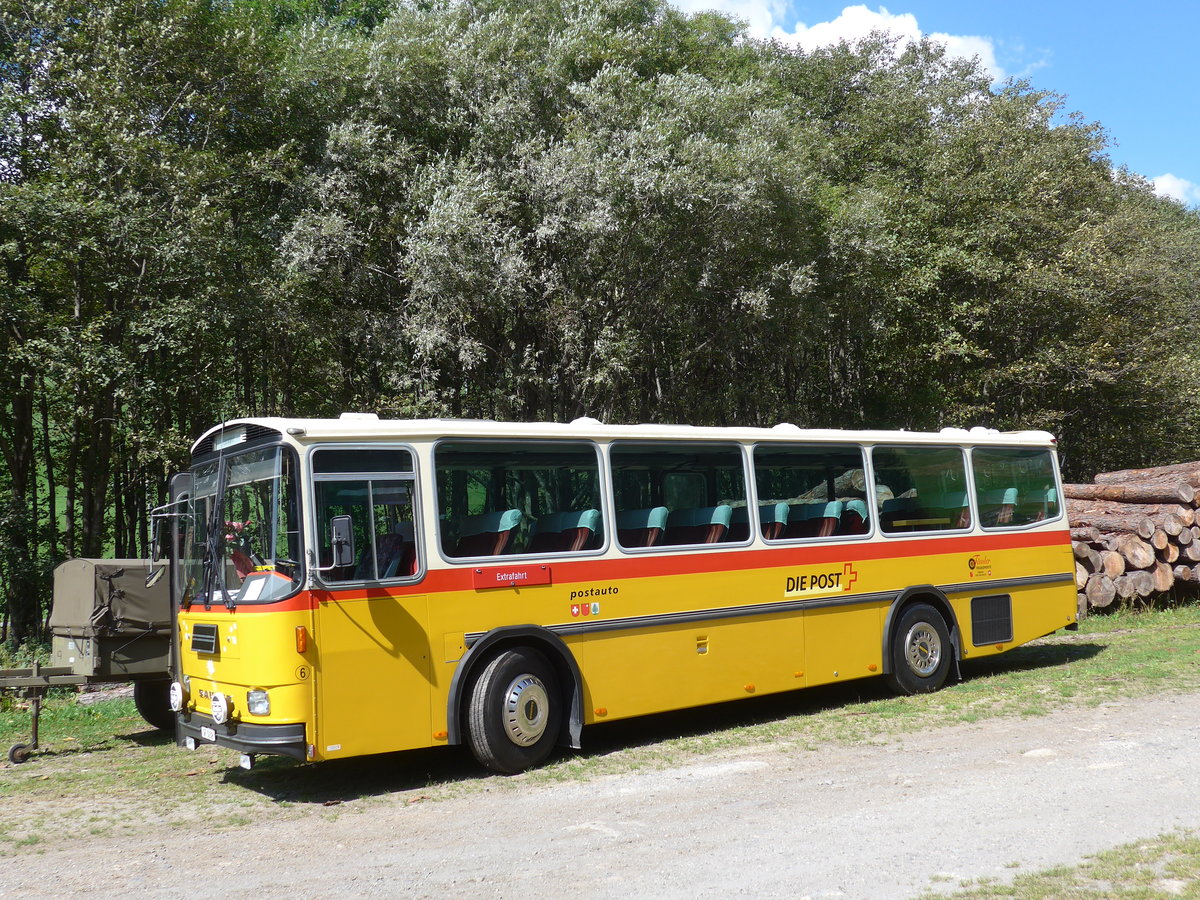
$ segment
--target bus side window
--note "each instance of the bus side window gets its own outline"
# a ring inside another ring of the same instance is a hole
[[[980,509],[980,519],[984,528],[1016,528],[1057,517],[1060,512],[1051,450],[1038,448],[1013,448],[977,447],[972,450],[973,476]]]
[[[665,443],[626,441],[614,443],[610,452],[611,470],[619,545],[628,549],[673,546],[693,546],[749,540],[748,527],[733,527],[744,520],[748,500],[742,450],[739,445],[711,443]]]
[[[329,522],[335,516],[350,516],[357,555],[353,565],[328,569],[320,574],[325,582],[360,582],[413,578],[419,570],[415,524],[413,466],[411,454],[404,449],[346,448],[322,448],[314,452],[313,467],[318,529],[318,558],[321,569],[329,567],[333,558]]]
[[[965,461],[961,448],[933,446],[876,446],[872,452],[875,475],[875,489],[880,505],[881,528],[887,534],[965,529],[971,526],[971,513],[967,493]]]
[[[761,518],[765,540],[790,540],[864,534],[870,532],[870,516],[866,502],[865,466],[862,448],[854,445],[790,444],[760,444],[754,448],[754,468],[760,510],[781,510]],[[779,522],[769,526],[768,520]]]
[[[576,553],[599,549],[605,542],[601,509],[598,449],[594,443],[581,441],[463,440],[441,442],[435,449],[435,468],[438,496],[440,540],[443,554],[450,559],[467,559],[516,554]]]

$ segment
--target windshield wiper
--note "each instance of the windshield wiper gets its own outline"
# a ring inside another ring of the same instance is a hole
[[[235,607],[235,602],[225,586],[225,578],[223,552],[225,490],[227,479],[227,469],[224,459],[220,458],[218,462],[218,475],[212,513],[208,525],[208,533],[205,548],[205,555],[202,563],[204,603],[206,611],[211,609],[213,590],[219,590],[223,599],[223,605],[232,611]]]

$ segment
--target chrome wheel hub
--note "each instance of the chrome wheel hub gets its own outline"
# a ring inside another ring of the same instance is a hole
[[[510,740],[518,746],[529,746],[537,742],[545,732],[549,711],[548,692],[542,681],[533,675],[525,674],[515,679],[506,689],[503,716],[504,729]]]
[[[929,677],[937,670],[942,656],[942,647],[940,638],[936,630],[929,623],[919,622],[911,627],[906,636],[904,644],[904,652],[909,669],[918,676]]]

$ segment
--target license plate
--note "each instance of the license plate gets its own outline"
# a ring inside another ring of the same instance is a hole
[[[202,739],[213,742],[215,742],[216,738],[215,729],[207,726],[202,726],[200,730]]]

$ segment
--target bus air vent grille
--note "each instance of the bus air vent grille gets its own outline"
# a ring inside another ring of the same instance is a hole
[[[248,444],[258,440],[278,438],[282,436],[278,430],[255,424],[244,425],[246,436],[244,443]],[[195,449],[193,453],[194,456],[201,456],[213,451],[215,438],[221,432],[215,432],[203,440]]]
[[[972,642],[976,646],[1010,642],[1013,638],[1012,609],[1011,596],[1007,594],[972,597],[971,602],[972,634]]]

